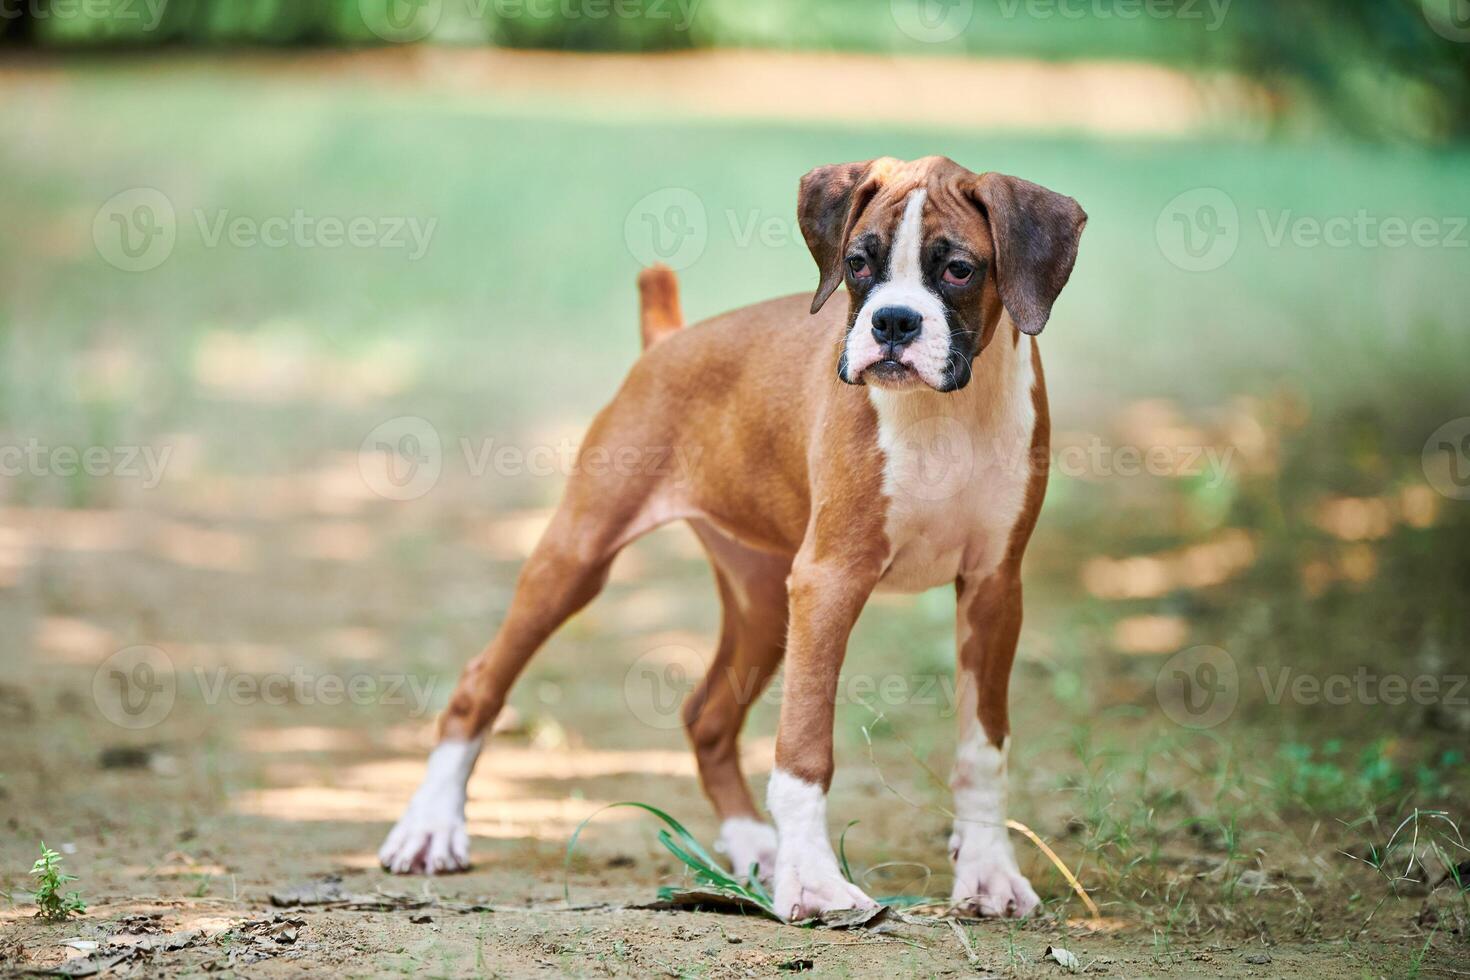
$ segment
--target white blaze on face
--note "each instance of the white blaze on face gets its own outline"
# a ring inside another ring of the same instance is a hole
[[[884,358],[883,352],[873,335],[873,313],[887,306],[907,307],[922,316],[921,334],[900,355],[901,362],[912,368],[926,384],[937,388],[947,381],[950,335],[945,306],[940,297],[925,285],[922,266],[923,213],[928,191],[921,188],[910,193],[889,252],[887,276],[870,291],[847,337],[846,346],[848,378],[855,381],[862,372]]]

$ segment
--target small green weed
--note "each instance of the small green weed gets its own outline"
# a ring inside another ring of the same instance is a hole
[[[659,831],[658,838],[661,844],[692,872],[695,885],[751,903],[775,919],[779,919],[771,896],[760,883],[752,867],[748,884],[725,870],[705,849],[682,824],[665,812],[653,806],[638,802],[618,802],[603,808],[631,807],[643,810],[660,819],[668,828]],[[593,814],[578,826],[568,843],[566,863],[569,870],[572,854],[582,831],[597,814]],[[665,887],[659,890],[660,898],[669,898],[676,889]],[[568,886],[566,892],[568,903],[570,899]]]
[[[78,880],[76,876],[67,873],[60,868],[64,858],[41,842],[41,857],[33,865],[30,874],[38,879],[34,900],[37,906],[36,916],[53,921],[63,921],[74,915],[84,914],[87,908],[78,891],[62,892],[62,886],[69,882]]]

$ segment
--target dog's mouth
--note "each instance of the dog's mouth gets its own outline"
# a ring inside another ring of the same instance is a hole
[[[892,358],[886,358],[873,364],[862,372],[862,380],[875,387],[893,389],[904,389],[922,386],[924,382],[915,370],[910,366]]]

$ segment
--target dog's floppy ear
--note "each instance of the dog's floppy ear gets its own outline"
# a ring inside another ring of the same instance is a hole
[[[1002,304],[1018,328],[1029,336],[1039,334],[1047,323],[1054,303],[1071,275],[1087,216],[1075,200],[1028,181],[991,171],[973,180],[970,194],[988,219],[996,251],[996,276]]]
[[[875,171],[876,160],[815,168],[801,179],[798,197],[798,219],[803,236],[818,267],[821,278],[810,309],[813,314],[819,311],[843,280],[843,262],[845,245],[857,219],[877,191],[878,181]]]

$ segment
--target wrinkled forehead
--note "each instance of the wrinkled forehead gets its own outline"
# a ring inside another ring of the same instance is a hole
[[[978,258],[992,258],[993,247],[989,226],[978,204],[969,194],[967,177],[973,180],[975,176],[966,171],[930,170],[914,175],[893,176],[883,181],[873,199],[853,227],[852,242],[867,239],[888,248],[892,246],[906,217],[915,221],[914,208],[921,209],[917,216],[922,245],[942,240],[975,253]]]

